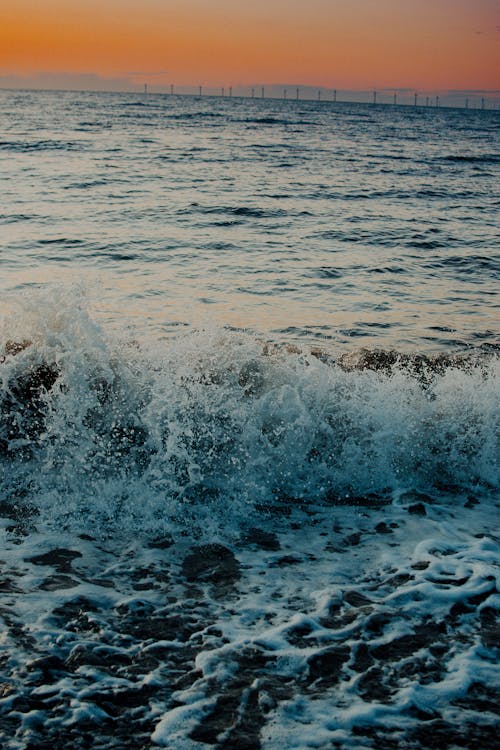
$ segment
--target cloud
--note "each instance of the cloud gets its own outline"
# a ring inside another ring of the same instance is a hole
[[[484,95],[489,96],[496,97],[500,95],[500,89],[463,89],[455,90],[449,89],[446,93],[450,95],[466,95]]]
[[[168,74],[170,72],[167,70],[161,70],[159,71],[126,71],[121,74],[129,76],[161,76]]]
[[[393,88],[389,87],[385,87],[380,89],[381,92],[391,93],[408,94],[412,94],[416,91],[414,87],[397,87]]]
[[[43,72],[30,75],[0,74],[0,88],[29,89],[84,90],[97,91],[135,91],[137,87],[128,77],[106,77],[91,73],[49,72]]]

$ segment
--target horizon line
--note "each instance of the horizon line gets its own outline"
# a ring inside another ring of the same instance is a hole
[[[156,93],[168,93],[171,88],[189,90],[220,91],[248,91],[265,89],[295,92],[299,90],[310,92],[338,92],[365,94],[378,93],[408,95],[443,95],[452,97],[462,95],[500,97],[500,88],[475,88],[423,87],[408,85],[353,86],[330,84],[303,83],[276,81],[272,82],[234,83],[221,82],[208,84],[202,81],[185,83],[177,83],[174,76],[167,82],[149,82],[148,76],[166,75],[168,71],[148,71],[133,73],[125,70],[122,75],[106,76],[93,72],[46,71],[26,74],[11,73],[0,71],[0,89],[58,90],[65,91],[120,91],[126,94],[145,87],[157,89]],[[127,75],[141,76],[143,80],[131,80]],[[104,89],[100,85],[112,87]],[[58,84],[57,78],[63,79]]]
[[[414,89],[393,89],[389,88],[371,89],[339,89],[309,86],[298,87],[290,85],[289,89],[306,88],[315,92],[320,91],[336,93],[336,98],[318,100],[316,97],[284,97],[275,93],[262,96],[260,90],[267,86],[216,87],[218,86],[202,87],[206,91],[200,95],[200,86],[182,85],[173,88],[192,89],[192,91],[151,91],[148,84],[146,89],[105,89],[79,88],[3,86],[0,82],[0,91],[14,91],[36,93],[69,93],[110,94],[149,97],[149,96],[203,98],[265,100],[293,102],[313,102],[321,104],[360,104],[370,106],[396,106],[433,109],[470,109],[476,111],[496,111],[500,108],[500,90],[442,90],[438,89],[418,92]],[[337,96],[342,93],[363,94],[370,96],[381,94],[391,98],[383,101],[371,99],[362,101],[354,99],[342,99]],[[236,88],[259,89],[259,93],[254,96],[247,93],[226,93]],[[452,98],[465,97],[465,104],[451,104],[442,99],[442,95]],[[481,98],[482,107],[467,107],[470,96]],[[484,95],[488,93],[499,95],[499,100],[487,102]],[[408,101],[397,101],[396,93],[405,94]],[[267,85],[272,89],[283,88],[281,84]],[[415,102],[416,95],[427,102],[419,101]],[[485,106],[489,102],[489,107]]]

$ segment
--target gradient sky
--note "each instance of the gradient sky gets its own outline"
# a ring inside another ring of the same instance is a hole
[[[261,83],[284,83],[342,88],[411,87],[422,90],[453,89],[500,89],[500,0],[250,0],[37,0],[0,0],[0,74],[14,76],[53,72],[77,74],[91,73],[108,78],[128,78],[166,84],[219,86]]]

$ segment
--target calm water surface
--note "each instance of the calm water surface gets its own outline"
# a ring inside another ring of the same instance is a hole
[[[130,327],[136,335],[167,336],[179,333],[179,326],[204,325],[207,321],[246,329],[277,341],[314,342],[335,349],[365,345],[424,350],[486,345],[498,339],[498,230],[500,142],[498,112],[285,101],[79,93],[1,91],[0,96],[0,172],[3,180],[0,213],[1,311],[7,312],[19,293],[46,283],[83,281],[96,319],[113,328]]]

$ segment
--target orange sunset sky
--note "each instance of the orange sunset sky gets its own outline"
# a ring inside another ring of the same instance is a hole
[[[3,83],[50,72],[70,76],[86,74],[134,83],[147,80],[159,87],[170,84],[215,86],[287,83],[352,89],[376,87],[411,87],[422,90],[454,89],[493,90],[500,89],[500,0],[250,0],[22,0],[0,0],[0,79]]]

